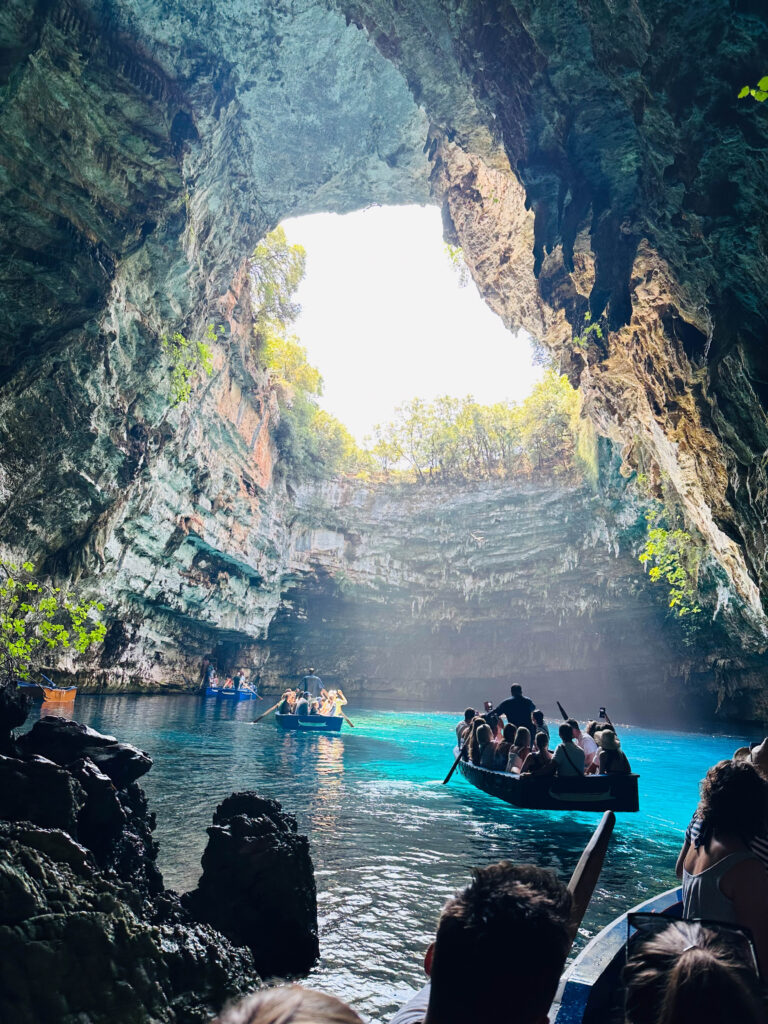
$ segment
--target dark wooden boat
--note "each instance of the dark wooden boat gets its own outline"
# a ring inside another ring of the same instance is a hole
[[[514,806],[525,809],[545,810],[638,812],[639,808],[638,789],[638,775],[597,775],[580,778],[559,778],[551,775],[539,776],[521,776],[504,772],[491,771],[461,760],[458,769],[473,786]]]
[[[340,716],[311,715],[301,716],[293,714],[283,714],[275,713],[275,720],[279,727],[287,731],[316,732],[340,732],[344,719]]]
[[[548,1016],[552,1024],[610,1024],[614,1021],[623,1021],[623,992],[621,982],[621,974],[625,961],[627,930],[627,913],[615,919],[595,936],[576,959],[566,969],[561,979],[556,998]],[[674,888],[652,898],[627,912],[654,912],[678,919],[682,912],[682,889]]]

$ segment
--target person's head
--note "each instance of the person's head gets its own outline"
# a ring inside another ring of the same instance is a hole
[[[563,743],[567,743],[573,740],[574,734],[571,725],[567,722],[563,722],[558,729],[558,733],[560,738]]]
[[[493,734],[495,735],[498,729],[499,723],[500,721],[499,716],[492,712],[484,716],[487,723]]]
[[[749,746],[738,749],[733,756],[735,760],[742,760],[750,762],[763,776],[768,778],[768,736],[760,742]]]
[[[283,692],[282,697],[284,699],[289,699],[294,696],[293,691],[291,690],[287,690]]]
[[[506,990],[514,992],[515,1024],[535,1024],[546,1019],[570,944],[569,922],[571,910],[571,895],[551,870],[531,865],[516,865],[507,861],[473,870],[473,883],[446,904],[440,916],[431,961],[431,990],[427,1018],[428,1024],[465,1024],[477,1017],[477,986],[467,980],[486,978],[502,981]]]
[[[711,1024],[765,1024],[765,1014],[761,1004],[758,975],[741,948],[734,943],[726,929],[715,929],[690,921],[671,921],[665,929],[635,945],[624,969],[626,1024],[685,1024],[695,1021]]]
[[[211,1024],[362,1024],[360,1017],[347,1005],[335,997],[292,985],[260,990],[224,1010]]]
[[[544,724],[544,716],[543,712],[539,709],[535,709],[532,713],[532,718],[533,722],[540,726]]]
[[[519,684],[512,684],[510,688],[511,695],[514,699],[522,696],[522,686]]]
[[[315,668],[313,667],[309,667],[308,672],[309,675],[314,675],[315,673]]]
[[[587,724],[585,730],[588,735],[594,739],[596,733],[600,728],[599,723],[594,720],[590,720]]]
[[[465,723],[469,724],[475,716],[476,713],[474,708],[467,708],[464,713],[464,719]]]
[[[701,796],[698,813],[702,821],[702,833],[706,843],[713,833],[738,836],[746,845],[761,830],[768,813],[768,783],[748,761],[723,760],[709,769],[701,785]]]
[[[602,730],[596,734],[596,739],[602,749],[606,751],[618,751],[620,748],[620,741],[614,732],[610,730]]]
[[[581,735],[581,731],[578,722],[574,719],[567,719],[567,724],[572,728],[572,734],[574,738],[579,738]]]
[[[514,745],[518,748],[529,747],[531,740],[531,735],[530,730],[525,727],[519,727],[516,732],[514,741]]]
[[[477,729],[476,738],[478,744],[482,747],[491,742],[492,736],[492,730],[485,722]]]
[[[516,729],[514,725],[508,723],[504,726],[503,733],[503,739],[510,744],[514,744],[516,732]]]
[[[535,734],[535,744],[538,750],[542,752],[546,750],[548,747],[549,738],[545,732],[540,731]]]
[[[303,699],[308,701],[310,697],[310,692],[306,691],[301,694],[302,699]]]

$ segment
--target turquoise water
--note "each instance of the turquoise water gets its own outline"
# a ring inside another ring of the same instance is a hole
[[[270,718],[255,726],[250,721],[267,702],[242,702],[238,707],[193,696],[108,696],[78,696],[74,717],[142,748],[156,758],[152,771],[142,781],[157,817],[161,867],[168,887],[184,890],[194,887],[214,805],[234,790],[251,789],[280,801],[297,816],[300,830],[309,835],[316,872],[321,934],[321,960],[308,983],[346,998],[368,1019],[382,1021],[423,982],[421,962],[443,901],[468,880],[470,867],[509,858],[552,866],[568,878],[599,816],[518,811],[472,788],[457,774],[446,787],[440,784],[452,762],[453,728],[460,715],[350,709],[356,729],[345,726],[341,736],[282,734]],[[750,737],[663,732],[621,727],[622,745],[640,775],[641,813],[620,816],[600,883],[579,938],[581,944],[618,913],[675,883],[674,865],[684,829],[697,802],[698,783],[708,766],[728,755]]]

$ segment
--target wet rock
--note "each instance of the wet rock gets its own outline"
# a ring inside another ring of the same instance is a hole
[[[0,684],[0,754],[7,754],[12,752],[12,730],[21,726],[25,722],[29,709],[30,701],[23,691],[14,685],[5,682]]]
[[[22,1024],[130,1024],[149,1019],[164,1024],[204,1024],[228,1000],[259,984],[249,951],[234,947],[210,928],[195,922],[153,922],[132,887],[96,873],[87,878],[79,868],[73,842],[63,835],[0,822],[0,1019]]]
[[[87,758],[119,788],[124,788],[149,771],[152,765],[152,758],[132,745],[120,743],[113,737],[102,734],[80,723],[53,716],[45,716],[35,723],[31,730],[18,739],[16,746],[23,755],[39,754],[63,766],[81,758]]]
[[[295,818],[283,811],[278,801],[264,799],[251,791],[232,794],[218,806],[208,833],[210,838],[202,859],[203,874],[195,891],[187,895],[185,903],[195,918],[213,925],[238,946],[249,946],[261,975],[288,975],[306,973],[317,959],[318,951],[316,893],[308,840],[298,833]]]
[[[25,760],[0,756],[0,818],[10,821],[28,821],[45,828],[62,829],[74,839],[78,839],[78,817],[86,802],[86,794],[79,782],[69,772],[43,757],[35,756]]]

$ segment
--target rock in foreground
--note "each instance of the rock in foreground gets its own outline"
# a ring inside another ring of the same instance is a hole
[[[216,810],[209,832],[209,842],[202,859],[203,873],[197,889],[184,898],[194,917],[210,924],[225,935],[236,945],[247,945],[253,954],[258,971],[265,976],[307,973],[318,957],[316,892],[308,840],[297,832],[296,819],[283,811],[279,802],[262,798],[252,792],[235,793],[222,802]]]

